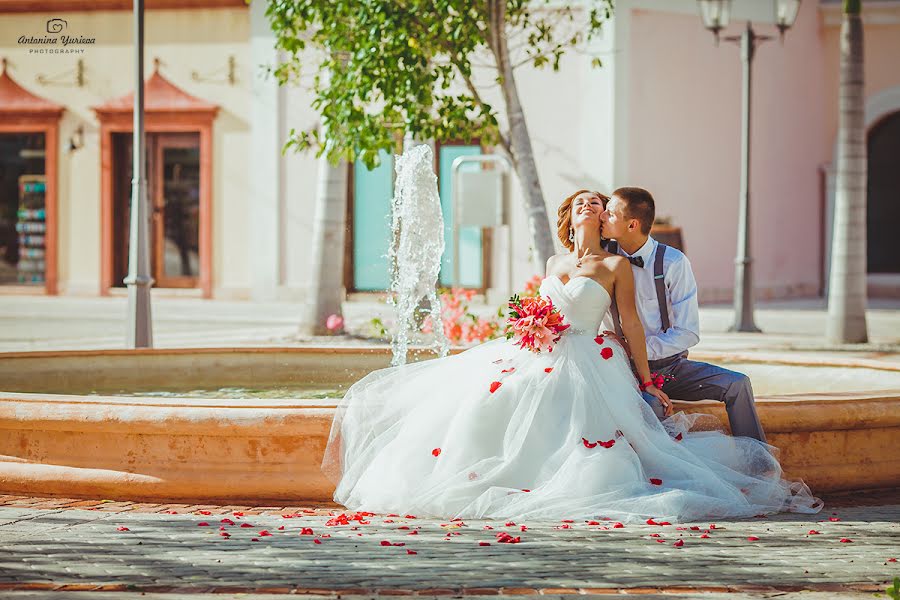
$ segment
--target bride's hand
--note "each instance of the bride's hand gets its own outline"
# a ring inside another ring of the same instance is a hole
[[[664,408],[664,413],[667,417],[673,415],[673,403],[665,393],[654,385],[646,387],[644,391],[658,399]]]

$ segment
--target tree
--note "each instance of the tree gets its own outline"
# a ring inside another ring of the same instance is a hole
[[[840,79],[836,193],[829,288],[827,338],[833,343],[863,343],[867,341],[866,309],[867,304],[866,219],[867,197],[867,153],[864,115],[865,103],[864,81],[863,30],[861,18],[861,0],[844,0],[840,44]]]
[[[319,112],[328,132],[327,144],[317,130],[299,132],[292,130],[288,145],[300,150],[312,148],[334,160],[362,160],[369,168],[377,164],[379,150],[395,150],[397,140],[408,134],[417,139],[480,139],[484,145],[496,144],[509,156],[520,181],[537,265],[543,265],[554,252],[553,238],[532,149],[531,141],[515,78],[516,68],[527,65],[557,69],[566,50],[580,48],[595,35],[612,12],[612,0],[589,0],[574,6],[535,0],[429,0],[272,0],[266,10],[279,47],[289,58],[274,71],[280,82],[287,84],[308,68],[313,71],[314,108]],[[489,101],[498,86],[504,109],[503,116]]]

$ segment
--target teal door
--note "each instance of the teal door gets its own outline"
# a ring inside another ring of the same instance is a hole
[[[393,196],[393,156],[384,151],[380,156],[381,164],[370,172],[360,160],[354,164],[353,177],[352,243],[354,290],[359,291],[383,291],[390,288],[390,267],[388,256],[391,240],[391,200]],[[439,282],[441,286],[451,286],[453,281],[452,190],[452,162],[460,156],[481,154],[480,146],[441,146],[438,159],[439,173],[439,191],[444,222],[445,250],[442,258]],[[481,228],[476,227],[465,227],[460,230],[460,282],[463,287],[483,288]]]
[[[353,266],[354,288],[358,291],[382,291],[390,288],[390,266],[388,256],[391,240],[391,201],[393,194],[393,156],[387,152],[382,152],[380,156],[381,164],[370,172],[361,161],[356,161],[353,172]]]
[[[480,146],[475,145],[463,146],[440,146],[439,162],[439,191],[444,221],[445,251],[442,257],[440,280],[441,285],[448,286],[453,285],[453,249],[452,164],[457,157],[482,154]],[[460,285],[469,288],[483,288],[482,257],[482,233],[480,227],[461,227],[459,237]],[[468,165],[463,169],[476,169],[477,165]]]

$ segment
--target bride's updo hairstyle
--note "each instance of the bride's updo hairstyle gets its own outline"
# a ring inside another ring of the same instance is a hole
[[[588,193],[596,196],[601,200],[604,210],[610,198],[599,192],[582,189],[569,196],[559,205],[557,225],[558,229],[558,237],[566,249],[570,251],[574,251],[574,243],[569,239],[569,235],[571,227],[571,210],[572,204],[575,198],[584,193]]]

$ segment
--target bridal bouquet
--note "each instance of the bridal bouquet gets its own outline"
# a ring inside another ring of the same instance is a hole
[[[539,296],[522,298],[517,294],[510,298],[509,304],[510,312],[507,321],[506,338],[515,340],[515,344],[525,349],[538,353],[544,350],[551,352],[555,343],[559,341],[561,334],[571,325],[563,323],[563,316],[549,298]]]

